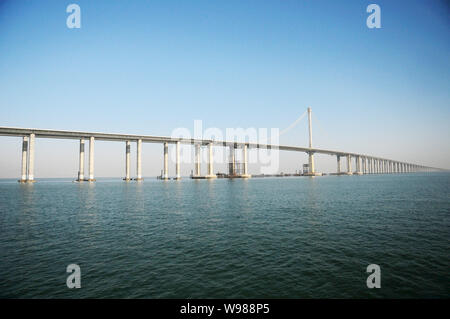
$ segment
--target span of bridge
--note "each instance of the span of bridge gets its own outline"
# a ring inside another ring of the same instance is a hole
[[[213,170],[213,146],[230,147],[229,177],[237,177],[248,178],[252,176],[248,172],[247,148],[270,149],[286,151],[303,152],[309,155],[308,171],[303,175],[312,176],[322,175],[316,172],[314,161],[314,154],[325,154],[337,157],[337,175],[397,173],[438,170],[432,167],[364,154],[316,148],[312,147],[312,136],[311,109],[308,107],[309,127],[309,147],[254,143],[250,142],[222,141],[206,139],[179,138],[163,136],[106,133],[26,128],[8,127],[0,127],[0,136],[9,136],[22,137],[22,155],[21,176],[18,182],[34,182],[34,154],[36,138],[63,139],[80,139],[79,170],[76,181],[95,181],[94,174],[94,141],[117,141],[126,143],[126,156],[125,181],[142,180],[141,154],[142,143],[160,143],[164,145],[164,167],[161,179],[165,180],[169,179],[168,168],[168,144],[176,144],[176,175],[174,179],[180,179],[180,144],[189,144],[195,146],[195,172],[191,178],[208,179],[217,177]],[[130,142],[137,142],[136,178],[130,178]],[[209,155],[208,168],[208,174],[202,177],[200,173],[200,155],[202,146],[207,146]],[[235,151],[239,148],[243,150],[243,172],[236,173]],[[89,140],[89,171],[86,179],[84,173],[84,152],[85,140]],[[341,169],[341,157],[345,158],[347,163],[346,171]],[[352,157],[355,163],[355,171],[352,170]]]

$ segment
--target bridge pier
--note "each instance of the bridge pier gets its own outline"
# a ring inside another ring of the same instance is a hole
[[[79,158],[79,167],[78,176],[76,181],[80,182],[84,181],[84,169],[85,147],[85,142],[83,138],[80,139]]]
[[[341,159],[340,155],[337,155],[337,175],[341,175]]]
[[[176,143],[176,175],[175,179],[178,180],[182,179],[181,178],[180,165],[180,143],[178,140]]]
[[[125,173],[125,177],[123,180],[128,182],[129,181],[131,180],[130,175],[130,141],[126,141],[126,157]]]
[[[230,177],[234,177],[236,174],[236,169],[235,152],[236,148],[234,142],[233,144],[229,146],[229,167],[228,174]]]
[[[349,155],[347,155],[347,173],[345,174],[349,175],[353,175],[351,167],[351,156]]]
[[[242,177],[245,178],[250,178],[251,176],[252,175],[248,174],[248,162],[247,147],[248,149],[247,144],[244,144],[243,149],[243,158],[244,164],[243,162],[244,167],[244,171]]]
[[[201,173],[201,145],[199,144],[195,144],[195,173],[193,177],[200,177]]]
[[[29,137],[29,141],[28,168],[28,173],[27,182],[35,182],[34,177],[34,159],[35,157],[34,152],[35,138],[35,134],[33,133],[31,133]]]
[[[136,143],[136,176],[135,180],[137,181],[141,181],[143,180],[142,175],[142,163],[141,159],[142,155],[142,139],[138,139]]]
[[[163,180],[167,180],[169,179],[168,170],[168,143],[166,142],[164,142],[163,146],[164,152],[163,169],[163,174],[161,178]]]
[[[94,144],[95,138],[92,136],[91,135],[89,142],[89,177],[87,181],[91,182],[95,181],[94,176]]]
[[[360,156],[356,156],[355,158],[356,164],[356,172],[354,172],[358,175],[362,175],[361,166],[361,160]]]
[[[309,174],[311,175],[315,175],[315,167],[314,158],[314,154],[313,152],[309,152]]]
[[[27,170],[28,150],[28,136],[23,136],[22,147],[22,154],[21,173],[21,177],[19,181],[17,182],[23,183],[27,182]]]
[[[213,169],[213,143],[209,143],[208,146],[209,153],[208,170],[208,174],[204,178],[211,179],[218,177],[214,174]]]

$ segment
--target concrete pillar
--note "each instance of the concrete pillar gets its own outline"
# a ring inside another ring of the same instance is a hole
[[[21,177],[19,181],[20,183],[26,182],[27,178],[27,166],[28,154],[27,156],[28,150],[28,136],[24,136],[23,138],[22,147],[22,160],[21,173]]]
[[[180,143],[178,140],[176,143],[176,177],[174,177],[178,180],[181,179],[180,164]]]
[[[84,169],[85,147],[85,142],[83,138],[81,138],[80,141],[79,160],[79,166],[78,177],[77,181],[84,181]]]
[[[315,153],[311,152],[309,154],[309,173],[313,175],[315,174],[315,167],[314,158],[314,154]]]
[[[196,144],[195,147],[195,175],[193,176],[199,177],[201,173],[201,165],[200,167],[201,159],[201,146],[200,144]]]
[[[124,180],[126,181],[130,181],[130,141],[126,141],[126,163],[125,172],[125,176]]]
[[[94,137],[91,136],[90,138],[89,149],[89,177],[88,181],[95,181],[94,176],[94,141],[95,141]]]
[[[204,176],[207,178],[215,178],[216,176],[213,171],[213,143],[209,143],[208,146],[209,153],[208,170],[208,175]]]
[[[234,144],[229,146],[229,175],[232,176],[236,175],[236,169],[235,152],[235,146]]]
[[[366,158],[364,157],[361,158],[362,162],[362,173],[365,174],[367,173],[366,168]]]
[[[168,170],[168,144],[166,141],[164,144],[164,161],[163,174],[162,179],[166,179],[165,180],[169,179]]]
[[[337,174],[341,174],[341,159],[339,155],[337,155]]]
[[[142,141],[143,140],[139,139],[137,141],[136,155],[137,159],[136,166],[136,179],[137,181],[141,181],[142,179],[142,163],[141,159],[142,155]]]
[[[29,160],[28,167],[28,177],[27,181],[30,182],[34,182],[34,150],[35,138],[35,134],[33,133],[31,133],[29,137]]]
[[[245,177],[247,178],[251,176],[248,173],[248,161],[247,150],[247,146],[245,143],[243,147],[243,152],[244,168],[243,177]]]
[[[358,175],[362,175],[361,164],[361,158],[360,156],[356,156],[356,172]]]
[[[347,175],[351,175],[353,174],[351,170],[351,156],[349,155],[347,155]]]

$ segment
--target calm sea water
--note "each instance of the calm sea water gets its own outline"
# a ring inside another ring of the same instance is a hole
[[[243,180],[189,180],[163,182],[148,178],[142,183],[126,183],[120,180],[100,180],[95,183],[73,183],[69,180],[41,180],[33,185],[21,185],[14,180],[0,182],[0,297],[92,298],[318,298],[449,297],[450,287],[450,173],[420,174],[398,175],[330,176],[315,178],[271,178]],[[66,266],[73,263],[81,267],[81,289],[69,289],[66,285]],[[381,266],[381,289],[368,289],[366,267],[373,263]]]

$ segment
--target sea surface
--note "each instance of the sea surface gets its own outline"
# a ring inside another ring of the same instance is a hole
[[[415,173],[410,174],[349,176],[300,177],[237,179],[162,181],[149,177],[143,182],[125,182],[119,179],[100,179],[94,183],[75,183],[68,179],[43,179],[31,185],[18,184],[16,180],[0,180],[0,298],[418,298],[448,298],[450,294],[450,173]],[[68,264],[78,264],[81,269],[81,289],[69,289],[66,285]],[[378,264],[381,270],[381,288],[367,289],[368,264]]]

